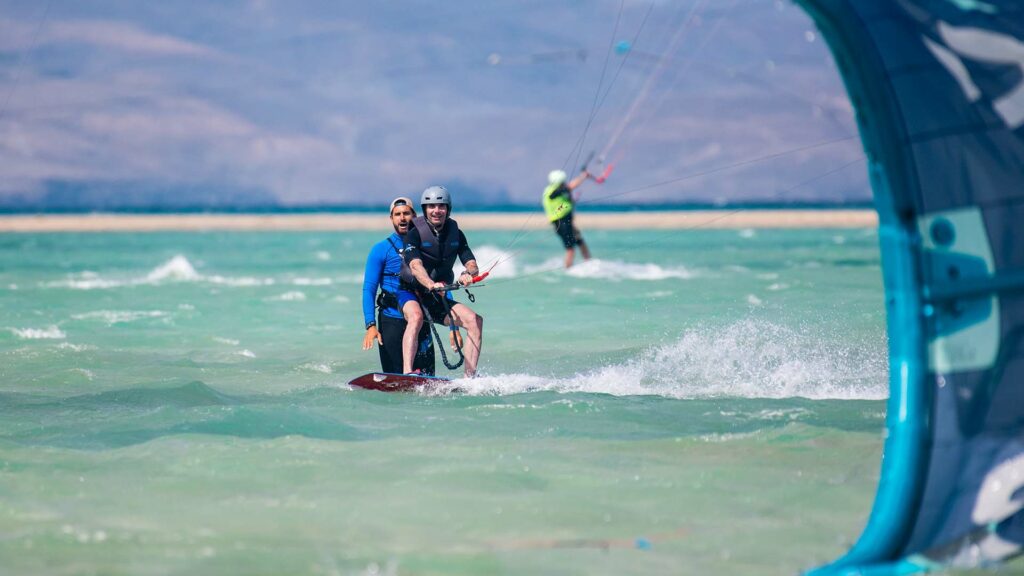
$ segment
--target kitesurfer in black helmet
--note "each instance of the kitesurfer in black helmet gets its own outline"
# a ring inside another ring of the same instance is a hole
[[[424,319],[423,306],[435,323],[441,323],[450,326],[452,343],[463,349],[465,358],[464,373],[467,378],[475,375],[481,348],[483,318],[466,305],[455,301],[450,292],[430,292],[455,282],[453,267],[457,257],[466,268],[456,281],[467,287],[480,272],[476,260],[458,223],[450,217],[452,203],[449,192],[443,186],[430,186],[421,195],[421,216],[414,218],[405,239],[405,265],[402,270],[403,287],[417,292],[418,302],[409,302],[402,308],[407,324],[403,340],[403,371],[412,371],[412,360],[415,355],[417,336]],[[468,342],[463,343],[457,327],[466,328]]]

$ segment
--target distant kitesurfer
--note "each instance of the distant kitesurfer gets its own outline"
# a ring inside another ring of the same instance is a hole
[[[431,292],[455,281],[453,269],[456,257],[466,267],[457,282],[467,287],[480,272],[474,255],[456,221],[450,218],[452,204],[449,192],[443,186],[431,186],[422,193],[420,202],[423,215],[413,219],[405,239],[404,253],[406,266],[402,269],[402,288],[416,291],[418,301],[405,302],[402,309],[408,323],[403,341],[406,373],[411,370],[410,356],[415,347],[415,337],[424,321],[424,309],[434,323],[447,325],[452,329],[451,343],[464,351],[464,375],[472,378],[476,372],[482,341],[483,318],[466,305],[455,301],[450,292]],[[468,342],[464,346],[457,327],[463,327],[467,330]]]
[[[566,250],[565,259],[565,268],[572,267],[575,254],[574,249],[577,245],[585,261],[589,260],[591,256],[589,249],[583,239],[579,230],[573,223],[573,191],[592,175],[584,169],[572,180],[567,181],[567,174],[562,170],[554,170],[549,173],[549,184],[544,192],[542,200],[543,206],[548,218],[552,223],[556,233],[561,239]]]
[[[375,340],[378,344],[382,372],[388,373],[410,372],[416,370],[425,375],[433,375],[435,370],[435,356],[432,338],[428,327],[424,326],[413,337],[413,359],[408,370],[404,368],[402,340],[407,326],[400,307],[410,300],[415,301],[415,295],[401,288],[399,275],[402,267],[404,238],[416,213],[411,200],[404,197],[398,197],[390,204],[390,219],[395,232],[372,247],[367,259],[363,283],[362,305],[366,330],[363,343],[363,350],[371,349]],[[375,304],[379,311],[375,319],[374,314]]]

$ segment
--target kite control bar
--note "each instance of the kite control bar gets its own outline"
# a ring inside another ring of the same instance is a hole
[[[613,170],[614,163],[608,163],[605,167],[602,173],[598,176],[590,175],[597,184],[603,184]],[[589,165],[593,160],[596,153],[592,151],[580,169],[581,172],[589,172]],[[604,163],[604,159],[603,157],[599,159],[599,163]]]
[[[489,274],[489,272],[485,272],[472,278],[472,282],[468,285],[464,285],[458,282],[446,285],[441,287],[428,289],[431,292],[444,292],[462,289],[466,288],[470,285],[477,283],[485,279]]]
[[[605,168],[603,172],[600,176],[594,177],[595,182],[599,184],[603,184],[607,178],[611,173],[615,164],[609,163]]]

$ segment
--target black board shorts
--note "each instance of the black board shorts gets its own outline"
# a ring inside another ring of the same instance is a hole
[[[399,374],[403,371],[402,354],[402,341],[407,322],[403,319],[390,317],[378,313],[377,326],[384,344],[378,347],[380,357],[382,372]],[[417,353],[413,365],[414,370],[418,368],[423,375],[433,375],[435,371],[435,355],[433,342],[429,327],[425,322],[418,335],[418,344]]]
[[[458,303],[452,299],[447,299],[447,308],[441,301],[445,298],[445,294],[418,292],[417,295],[420,305],[429,316],[430,320],[437,324],[444,324],[445,320],[448,316],[448,310]],[[423,323],[426,327],[427,322]]]
[[[583,243],[583,239],[573,224],[573,212],[570,212],[552,223],[557,234],[561,239],[565,248],[570,249]]]

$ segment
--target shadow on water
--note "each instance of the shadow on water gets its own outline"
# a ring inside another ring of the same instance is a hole
[[[883,427],[884,401],[726,398],[677,399],[658,396],[615,396],[603,394],[542,391],[503,395],[441,395],[391,394],[334,387],[322,387],[279,394],[232,395],[223,393],[199,381],[173,387],[138,387],[57,399],[21,393],[0,393],[7,420],[0,428],[0,438],[20,444],[88,450],[121,448],[169,436],[192,434],[261,439],[300,436],[318,440],[351,442],[420,437],[453,438],[574,439],[632,441],[715,435],[731,435],[773,431],[794,424],[841,431],[875,433]]]

